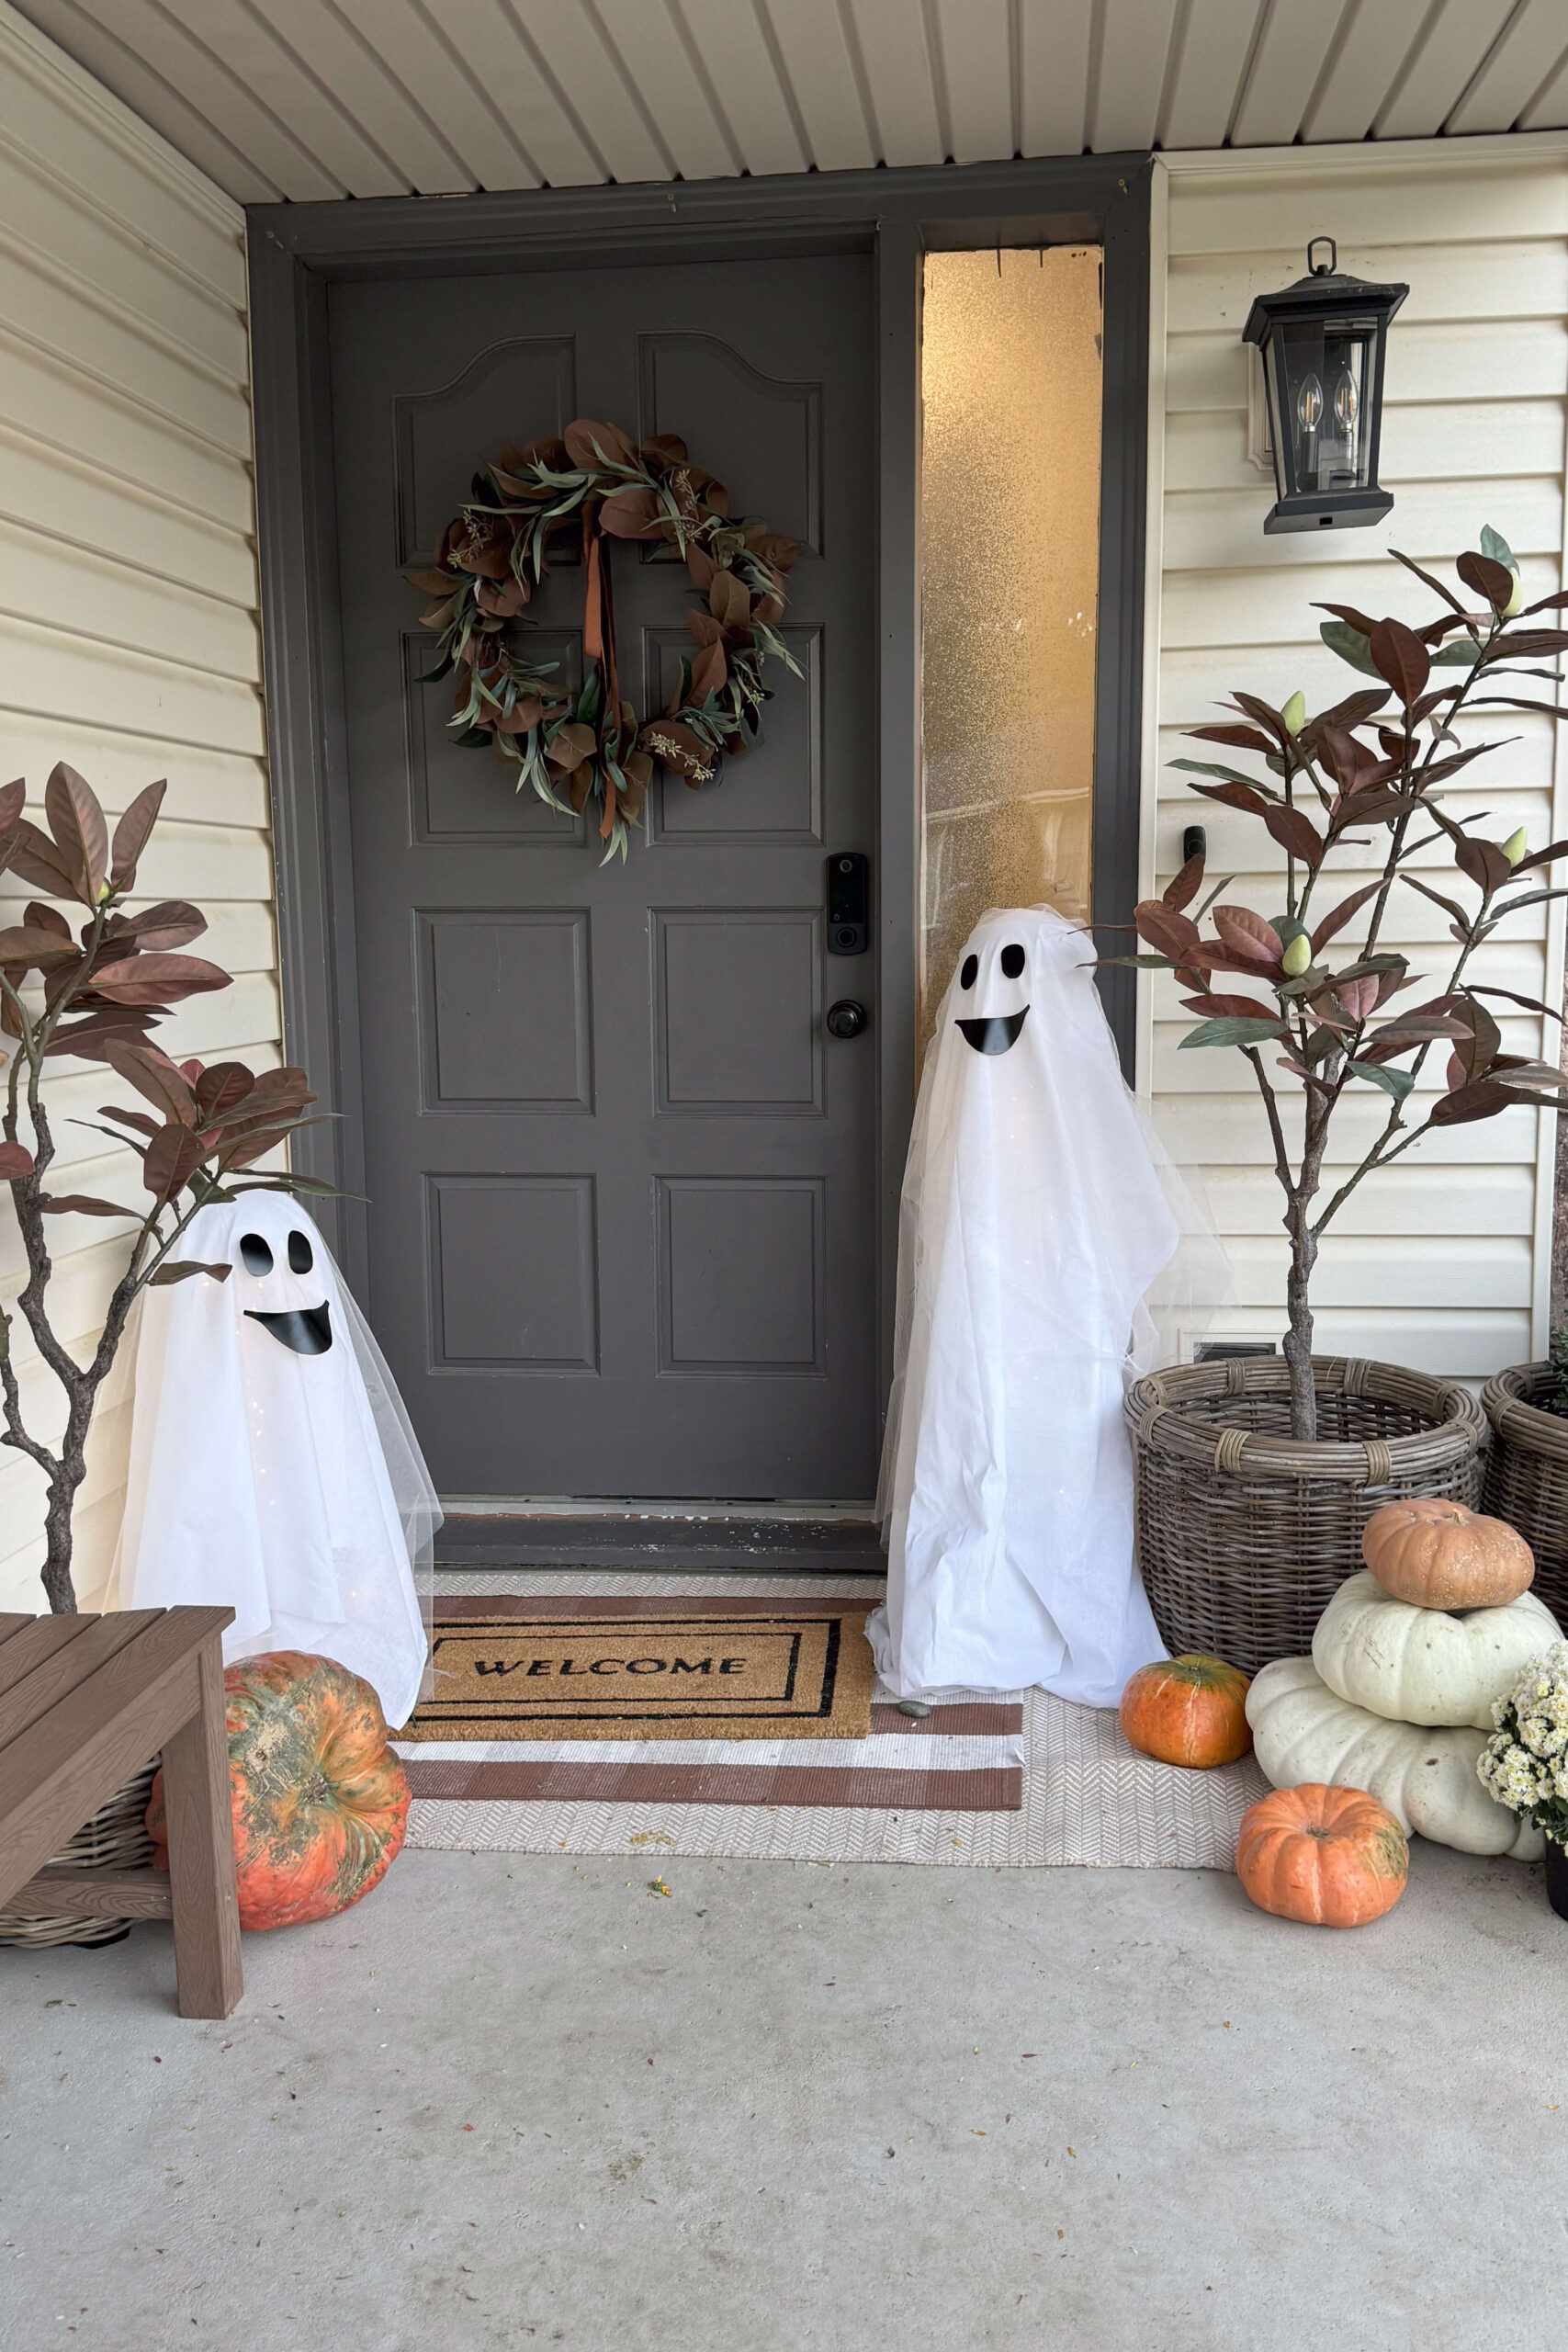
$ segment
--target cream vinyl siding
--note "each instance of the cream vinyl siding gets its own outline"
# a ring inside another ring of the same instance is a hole
[[[236,976],[231,989],[193,1001],[156,1035],[171,1052],[276,1064],[279,1035],[258,626],[243,214],[238,207],[0,0],[0,778],[25,775],[35,804],[55,760],[68,759],[117,813],[146,782],[168,777],[164,820],[138,878],[145,898],[192,897],[211,924],[200,949]],[[72,1120],[125,1094],[103,1066],[62,1062],[50,1093],[66,1189],[137,1201],[137,1167]],[[82,1354],[125,1259],[120,1227],[72,1216],[53,1221],[55,1329]],[[42,1479],[8,1447],[0,1451],[0,1610],[42,1606],[36,1571]],[[53,1387],[18,1319],[12,1334],[30,1421],[51,1434]],[[8,1305],[19,1286],[22,1252],[8,1202],[0,1203],[0,1283]],[[31,890],[0,875],[0,922],[14,922]]]
[[[1278,854],[1250,819],[1190,793],[1169,760],[1212,755],[1181,737],[1237,684],[1280,703],[1298,686],[1317,710],[1363,682],[1320,645],[1314,598],[1426,619],[1436,604],[1389,556],[1394,546],[1419,560],[1450,560],[1491,523],[1521,559],[1527,601],[1563,582],[1565,395],[1568,391],[1568,164],[1561,138],[1410,147],[1369,162],[1365,147],[1325,155],[1177,156],[1156,170],[1151,571],[1158,595],[1145,739],[1145,888],[1163,888],[1179,865],[1184,826],[1205,825],[1212,877],[1236,873],[1232,897],[1269,912],[1281,904]],[[1314,1280],[1319,1345],[1472,1379],[1543,1351],[1549,1301],[1553,1114],[1519,1109],[1420,1143],[1392,1170],[1368,1180],[1330,1230]],[[1397,503],[1380,527],[1264,538],[1272,480],[1248,460],[1247,356],[1240,336],[1254,294],[1301,276],[1308,237],[1337,235],[1342,266],[1368,279],[1408,282],[1411,293],[1391,331],[1381,472]],[[1285,1249],[1263,1114],[1250,1071],[1235,1053],[1179,1048],[1188,1024],[1168,974],[1146,986],[1139,1072],[1172,1149],[1201,1168],[1235,1264],[1235,1295],[1215,1329],[1269,1338],[1281,1330]],[[1450,806],[1491,811],[1486,830],[1497,839],[1524,823],[1535,846],[1565,833],[1565,754],[1548,718],[1496,712],[1492,727],[1463,723],[1463,740],[1514,736]],[[1475,977],[1560,1002],[1563,943],[1556,908],[1526,912],[1476,958]],[[1393,939],[1438,986],[1451,946],[1440,910],[1402,889]],[[1387,1108],[1368,1088],[1339,1114],[1338,1154],[1351,1158]],[[1502,1024],[1511,1048],[1557,1057],[1556,1028],[1523,1015]],[[1327,905],[1375,870],[1352,861]]]

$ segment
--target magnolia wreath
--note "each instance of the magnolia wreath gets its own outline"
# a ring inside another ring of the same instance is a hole
[[[550,806],[576,815],[593,803],[605,857],[626,854],[628,825],[638,823],[656,760],[694,789],[715,778],[722,761],[761,742],[763,660],[773,655],[801,675],[777,629],[788,599],[784,577],[800,555],[800,543],[754,521],[730,518],[725,486],[691,460],[680,438],[658,435],[635,444],[615,425],[578,419],[559,439],[541,439],[520,450],[508,446],[473,479],[474,495],[442,535],[434,569],[409,573],[410,582],[432,598],[422,622],[438,635],[440,662],[421,683],[457,676],[454,729],[462,745],[493,750]],[[663,716],[640,724],[617,673],[607,540],[662,541],[679,555],[704,601],[687,612],[695,650],[682,662],[681,682]],[[531,662],[513,630],[547,574],[552,537],[580,530],[585,571],[582,689],[574,698],[555,674],[559,664]]]

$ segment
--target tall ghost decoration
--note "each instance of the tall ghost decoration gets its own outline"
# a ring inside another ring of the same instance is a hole
[[[83,1606],[114,1609],[227,1603],[237,1612],[224,1641],[224,1662],[279,1648],[328,1655],[372,1683],[389,1724],[402,1724],[415,1704],[429,1650],[415,1570],[427,1568],[441,1513],[411,1427],[378,1349],[312,1220],[290,1195],[256,1190],[201,1207],[182,1237],[177,1256],[230,1269],[222,1280],[202,1272],[144,1293],[95,1418],[88,1460],[92,1487],[107,1496],[124,1482],[118,1540],[96,1592],[83,1579]]]
[[[1134,1668],[1166,1655],[1134,1566],[1132,1464],[1122,1415],[1123,1372],[1145,1294],[1175,1253],[1181,1234],[1100,1007],[1089,934],[1048,908],[987,913],[974,931],[942,1001],[921,1083],[902,1195],[894,1385],[883,1462],[881,1506],[889,1541],[888,1599],[868,1627],[883,1677],[900,1696],[947,1686],[1005,1690],[1039,1684],[1070,1701],[1110,1707]]]

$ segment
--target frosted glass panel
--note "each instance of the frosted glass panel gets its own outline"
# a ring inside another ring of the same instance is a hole
[[[1076,916],[1089,913],[1100,462],[1101,273],[1098,248],[932,253],[925,260],[922,375],[923,821],[923,1035],[969,929],[987,906],[1051,903]]]

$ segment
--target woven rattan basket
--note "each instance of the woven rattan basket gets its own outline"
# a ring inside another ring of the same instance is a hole
[[[1482,1402],[1494,1433],[1486,1467],[1483,1509],[1515,1527],[1530,1544],[1537,1563],[1533,1591],[1568,1630],[1568,1419],[1539,1405],[1555,1383],[1555,1374],[1547,1363],[1532,1363],[1506,1369],[1485,1384]]]
[[[141,1868],[152,1862],[153,1848],[144,1824],[157,1758],[128,1782],[52,1859],[49,1867],[89,1870]],[[115,1941],[129,1932],[131,1922],[123,1918],[24,1912],[13,1905],[0,1907],[0,1946],[37,1949],[65,1944],[98,1945]]]
[[[1156,1624],[1172,1652],[1218,1655],[1250,1674],[1273,1659],[1308,1655],[1318,1617],[1342,1581],[1360,1567],[1359,1537],[1367,1518],[1382,1504],[1403,1496],[1437,1495],[1479,1504],[1486,1422],[1474,1397],[1455,1385],[1393,1366],[1358,1360],[1314,1358],[1320,1438],[1308,1443],[1290,1438],[1289,1371],[1282,1358],[1248,1357],[1174,1369],[1134,1383],[1124,1407],[1134,1441],[1138,1561]]]

